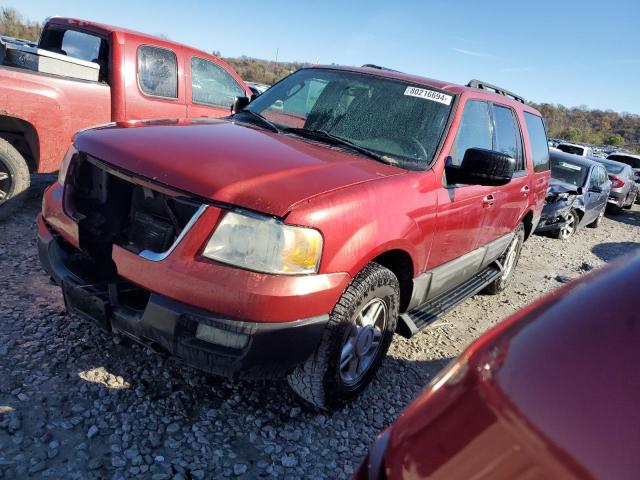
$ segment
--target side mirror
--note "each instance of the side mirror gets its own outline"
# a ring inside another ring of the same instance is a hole
[[[515,160],[511,157],[505,154],[491,150],[476,148],[470,148],[466,150],[461,166],[447,165],[445,168],[447,183],[452,184],[464,184],[490,186],[498,186],[507,184],[511,181],[515,168]]]
[[[603,188],[597,185],[593,185],[589,187],[589,192],[597,193],[601,193],[603,192]]]
[[[234,103],[232,104],[231,109],[231,114],[234,114],[245,108],[250,102],[249,98],[245,96],[237,96],[239,97],[235,97]]]

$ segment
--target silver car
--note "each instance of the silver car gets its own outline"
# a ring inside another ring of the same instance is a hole
[[[603,159],[592,157],[591,159],[596,161],[604,165],[607,171],[611,185],[608,201],[608,205],[611,207],[612,213],[619,214],[623,208],[630,209],[638,196],[639,187],[635,180],[634,170],[627,164],[607,159]]]
[[[636,155],[628,153],[618,152],[614,152],[607,156],[607,159],[615,161],[629,165],[634,171],[634,176],[636,184],[640,184],[640,155]],[[640,203],[640,196],[639,194],[635,201]],[[637,186],[640,188],[640,185]]]

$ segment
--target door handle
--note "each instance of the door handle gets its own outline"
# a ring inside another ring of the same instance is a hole
[[[491,194],[487,194],[483,199],[483,207],[489,207],[493,205],[495,200],[493,195]]]
[[[528,196],[530,189],[531,188],[527,185],[526,185],[522,187],[520,191],[524,196]]]

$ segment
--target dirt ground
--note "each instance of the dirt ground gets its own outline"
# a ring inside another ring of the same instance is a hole
[[[438,370],[488,328],[545,293],[560,287],[562,279],[579,277],[640,245],[640,206],[617,216],[607,216],[599,229],[584,229],[567,242],[535,235],[525,244],[513,283],[499,296],[479,295],[465,302],[411,340],[396,338],[376,380],[355,403],[332,415],[302,410],[284,382],[231,382],[204,374],[101,331],[87,323],[66,314],[60,293],[40,268],[35,243],[35,219],[40,203],[35,194],[20,214],[0,225],[0,478],[162,478],[279,477],[346,478],[354,471],[377,433],[392,422],[402,410],[421,391]]]

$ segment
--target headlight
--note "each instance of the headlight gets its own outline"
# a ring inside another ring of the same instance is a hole
[[[322,252],[322,237],[319,231],[310,228],[287,225],[271,217],[233,212],[227,212],[208,241],[203,253],[204,257],[251,270],[275,274],[308,274],[317,272]]]
[[[63,159],[58,175],[58,182],[62,185],[64,185],[65,180],[68,169],[72,159],[74,155],[75,155],[79,152],[72,143],[68,149]]]

